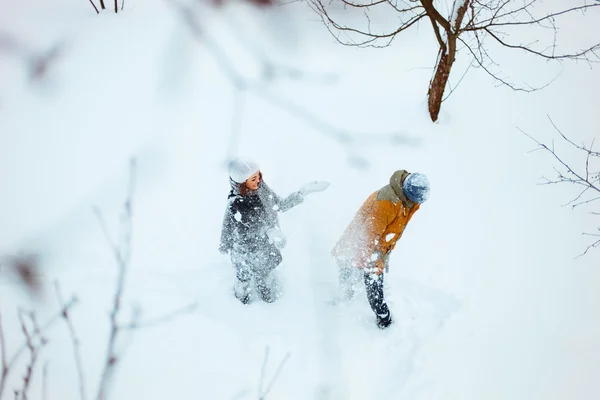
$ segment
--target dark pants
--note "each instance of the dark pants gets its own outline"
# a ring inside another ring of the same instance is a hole
[[[340,294],[341,300],[347,300],[353,297],[354,291],[353,286],[359,282],[362,274],[368,300],[371,308],[376,315],[378,326],[385,327],[391,323],[391,316],[389,308],[385,300],[384,291],[384,271],[380,274],[365,272],[354,266],[341,265],[339,279],[341,292]]]
[[[384,319],[389,318],[390,312],[384,297],[384,272],[379,275],[372,273],[364,273],[364,281],[368,300],[371,308],[378,318],[379,319]]]
[[[252,280],[255,283],[258,293],[262,300],[269,302],[275,301],[278,297],[277,290],[278,283],[273,271],[282,261],[282,257],[280,251],[273,246],[268,246],[260,251],[251,253],[232,253],[232,262],[236,270],[236,281],[234,287],[235,296],[244,303],[250,302],[250,294],[252,290]]]

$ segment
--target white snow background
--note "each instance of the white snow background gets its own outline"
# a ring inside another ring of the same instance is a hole
[[[599,71],[584,63],[554,64],[492,46],[501,61],[501,75],[536,87],[558,76],[545,90],[525,95],[498,85],[480,69],[472,68],[443,106],[439,122],[431,123],[426,111],[426,90],[437,54],[434,36],[426,23],[403,34],[386,49],[358,49],[337,45],[314,13],[303,2],[262,9],[243,3],[229,4],[218,11],[205,6],[196,15],[203,33],[196,39],[169,0],[127,0],[123,12],[95,14],[88,1],[0,0],[0,33],[9,34],[32,54],[62,43],[61,53],[40,82],[29,78],[27,59],[8,51],[0,54],[0,254],[40,253],[46,290],[43,298],[32,298],[0,267],[0,310],[9,357],[24,343],[16,309],[34,309],[42,322],[59,310],[52,285],[58,279],[65,297],[76,294],[80,302],[70,312],[81,346],[87,398],[95,397],[105,354],[117,267],[92,207],[99,207],[113,236],[117,237],[119,212],[127,194],[130,157],[137,159],[133,212],[132,259],[127,272],[121,319],[126,324],[137,306],[144,321],[197,301],[196,311],[156,326],[125,333],[117,348],[120,359],[110,397],[116,399],[257,399],[264,367],[263,392],[284,360],[267,399],[572,400],[600,399],[600,266],[598,249],[576,259],[591,241],[580,233],[597,230],[598,220],[586,210],[561,207],[578,193],[571,186],[539,186],[541,175],[554,176],[551,155],[533,151],[535,143],[516,128],[557,147],[574,165],[582,162],[555,132],[546,115],[571,139],[588,143],[599,134]],[[229,187],[225,164],[229,155],[248,155],[259,163],[265,179],[276,192],[285,196],[311,180],[328,180],[332,186],[279,217],[288,241],[280,271],[285,293],[278,303],[242,305],[230,294],[234,276],[229,259],[216,251]],[[385,291],[396,322],[388,331],[378,331],[363,292],[348,304],[337,307],[328,304],[336,285],[336,268],[328,252],[367,196],[383,185],[397,168],[426,173],[431,183],[431,196],[412,220],[392,256]],[[29,400],[43,399],[42,366],[47,364],[47,400],[79,399],[78,379],[68,327],[60,321],[50,329],[29,391]],[[590,12],[583,25],[567,20],[562,32],[564,43],[573,45],[596,37],[598,13]],[[261,81],[261,52],[277,66],[293,67],[305,73],[293,79],[282,73]],[[237,96],[224,64],[261,86]],[[28,358],[25,352],[11,375],[4,396],[21,387]],[[450,78],[455,85],[471,60],[462,52]],[[301,109],[347,134],[343,140],[311,118],[293,114]],[[232,59],[230,63],[219,62],[215,47]]]

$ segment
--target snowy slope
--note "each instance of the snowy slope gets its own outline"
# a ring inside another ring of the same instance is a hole
[[[88,397],[95,395],[109,331],[109,314],[117,267],[91,207],[100,207],[115,237],[121,204],[127,191],[129,157],[136,157],[138,165],[134,201],[132,258],[123,301],[123,322],[138,305],[144,320],[197,301],[198,310],[167,323],[126,335],[118,350],[123,356],[111,394],[114,399],[200,398],[205,399],[257,399],[266,347],[268,355],[262,386],[265,390],[281,362],[286,360],[267,397],[277,399],[591,399],[599,396],[600,348],[596,339],[600,333],[598,253],[573,260],[589,243],[580,233],[598,227],[585,213],[560,206],[574,197],[567,187],[536,186],[541,175],[552,173],[551,159],[541,153],[527,153],[535,146],[517,127],[547,142],[557,138],[545,114],[575,139],[589,141],[598,134],[598,71],[567,63],[558,79],[544,91],[523,95],[495,85],[482,71],[473,68],[443,107],[439,123],[431,124],[426,113],[425,94],[435,56],[427,28],[413,30],[387,49],[356,49],[337,46],[307,7],[298,3],[263,11],[243,5],[197,14],[204,31],[199,43],[167,1],[126,2],[124,13],[95,15],[88,2],[26,0],[16,5],[4,0],[1,28],[38,52],[64,42],[64,51],[42,82],[30,81],[22,58],[0,52],[0,253],[7,254],[23,250],[41,252],[47,291],[42,301],[31,299],[0,269],[0,307],[9,355],[22,343],[16,307],[36,308],[41,320],[58,310],[51,283],[59,279],[64,294],[76,293],[80,301],[71,314],[81,343]],[[217,248],[228,185],[224,162],[231,151],[256,158],[270,187],[284,195],[315,179],[330,180],[331,186],[280,217],[288,242],[280,272],[286,293],[279,303],[243,306],[231,296],[233,269]],[[379,331],[362,292],[352,303],[334,308],[326,303],[335,288],[336,272],[329,251],[362,202],[399,167],[428,174],[433,193],[411,223],[391,259],[386,294],[397,322],[389,331]],[[50,332],[40,363],[48,362],[48,399],[78,399],[77,374],[67,327],[58,323]],[[260,76],[261,66],[253,50],[254,45],[280,65],[293,66],[309,74],[301,79],[278,77],[237,98],[224,66],[213,53],[215,42],[230,56],[237,73],[252,79]],[[555,76],[558,67],[513,55],[506,56],[505,71],[537,84]],[[299,107],[348,134],[351,140],[342,140],[335,131],[293,114]],[[35,374],[29,399],[42,399],[42,367]],[[23,357],[4,395],[19,386],[27,358]],[[240,120],[234,119],[235,106],[244,105]]]

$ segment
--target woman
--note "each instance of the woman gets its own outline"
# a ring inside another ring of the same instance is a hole
[[[255,162],[242,158],[237,158],[230,162],[228,169],[231,191],[228,196],[228,204],[224,218],[219,249],[223,254],[230,254],[232,262],[236,270],[236,281],[234,285],[234,294],[242,303],[247,304],[251,301],[252,283],[255,283],[260,298],[266,302],[273,302],[279,297],[278,282],[273,271],[282,261],[281,249],[286,245],[286,239],[279,227],[278,213],[286,211],[303,202],[305,196],[310,193],[325,190],[330,184],[326,182],[317,181],[306,184],[298,191],[283,199],[273,192],[264,182],[259,167]]]

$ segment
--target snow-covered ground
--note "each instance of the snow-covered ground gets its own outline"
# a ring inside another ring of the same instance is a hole
[[[30,55],[62,43],[61,52],[42,80],[29,79],[27,60],[13,52],[0,51],[0,255],[26,251],[40,253],[47,291],[41,299],[30,298],[5,269],[0,269],[0,308],[8,355],[13,354],[23,341],[17,317],[18,306],[36,310],[42,322],[59,310],[52,285],[58,279],[65,297],[74,292],[80,300],[71,313],[80,340],[88,398],[96,394],[106,347],[117,267],[92,207],[99,207],[113,236],[118,234],[118,219],[128,186],[130,156],[138,160],[133,211],[132,261],[128,269],[121,319],[128,322],[134,308],[140,307],[143,321],[195,302],[198,310],[160,325],[123,334],[117,353],[123,355],[110,396],[116,399],[200,398],[205,399],[257,399],[262,374],[263,392],[283,362],[267,398],[280,399],[524,399],[593,399],[600,396],[600,316],[600,267],[598,250],[576,259],[591,241],[580,233],[596,230],[599,222],[583,210],[560,207],[577,195],[569,186],[538,186],[541,175],[553,175],[550,154],[528,152],[536,146],[518,128],[564,151],[569,160],[577,161],[554,132],[547,115],[571,138],[589,143],[597,135],[600,80],[597,71],[583,64],[552,65],[503,50],[502,73],[538,86],[562,71],[552,86],[528,95],[497,86],[481,69],[472,68],[443,107],[438,123],[430,123],[424,99],[436,55],[434,39],[426,24],[404,34],[387,49],[355,49],[336,44],[317,18],[302,2],[261,10],[242,4],[197,13],[201,34],[195,38],[170,1],[126,1],[123,13],[95,15],[88,1],[1,0],[0,32],[12,35]],[[279,303],[243,306],[231,294],[233,271],[228,259],[217,251],[228,186],[225,162],[233,153],[254,157],[271,187],[283,196],[316,179],[332,182],[325,192],[313,194],[301,205],[280,216],[288,240],[280,273],[285,291]],[[392,256],[385,292],[397,323],[385,332],[377,329],[363,293],[347,305],[329,306],[337,275],[329,251],[365,198],[400,168],[426,173],[432,184],[432,196],[416,214]],[[42,399],[42,366],[47,362],[47,399],[79,399],[77,372],[67,326],[59,322],[49,331],[28,399]],[[20,386],[28,356],[23,355],[5,390],[6,399]],[[258,84],[245,92],[235,92],[228,68]],[[283,72],[261,81],[261,53]],[[462,54],[450,80],[457,82],[470,60]],[[287,78],[285,66],[305,72],[300,78]]]

